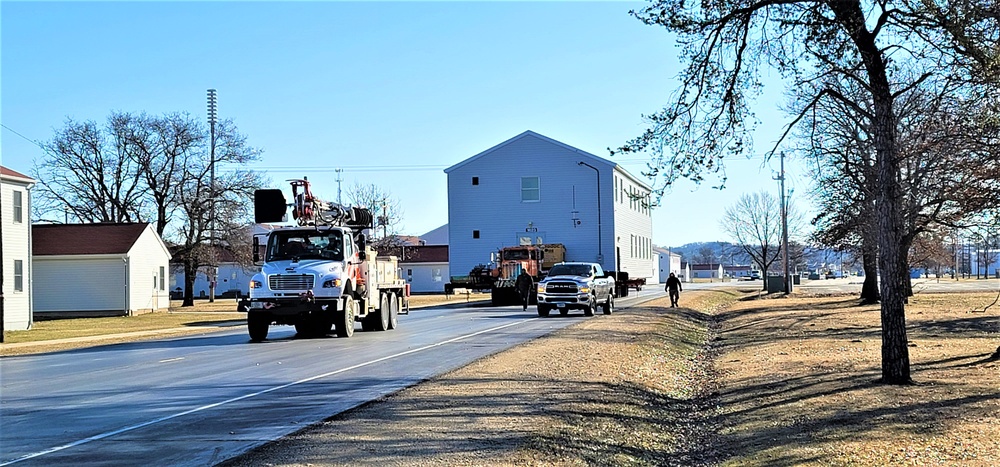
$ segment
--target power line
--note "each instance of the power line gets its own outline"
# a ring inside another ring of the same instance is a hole
[[[35,140],[33,140],[20,133],[15,130],[4,124],[0,124],[4,128],[18,136],[28,141],[37,146],[41,149],[45,150],[45,148],[42,144]]]

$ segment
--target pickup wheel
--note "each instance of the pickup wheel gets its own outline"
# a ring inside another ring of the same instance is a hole
[[[537,312],[540,317],[548,317],[550,311],[550,307],[546,305],[542,305],[540,304],[538,305],[537,306]]]
[[[584,308],[584,316],[594,316],[594,312],[597,306],[595,298],[592,295],[589,299],[588,304]]]
[[[613,313],[614,309],[614,299],[613,295],[609,293],[609,294],[603,307],[603,312],[605,315],[609,315]]]
[[[357,301],[349,297],[344,297],[342,305],[336,314],[335,323],[336,333],[338,337],[350,337],[354,334],[355,320],[357,313]]]
[[[260,342],[266,340],[268,333],[270,322],[270,316],[255,313],[248,316],[248,333],[252,342]]]

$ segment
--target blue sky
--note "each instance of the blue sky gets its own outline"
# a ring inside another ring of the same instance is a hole
[[[205,120],[207,88],[217,88],[219,118],[232,119],[253,145],[265,150],[259,166],[280,188],[287,188],[284,180],[308,175],[318,196],[333,200],[336,196],[336,168],[341,168],[344,189],[356,183],[381,185],[403,203],[403,233],[419,235],[447,223],[446,168],[529,129],[601,157],[645,129],[641,115],[653,113],[668,102],[679,67],[673,38],[661,28],[646,26],[628,15],[640,2],[11,2],[0,2],[0,121],[0,163],[27,174],[42,152],[30,140],[47,140],[69,118],[102,122],[114,110],[151,113],[186,112]],[[759,160],[729,160],[727,189],[721,191],[683,181],[674,186],[654,213],[654,243],[672,247],[695,241],[728,240],[718,227],[723,210],[745,192],[766,189],[777,194],[776,159],[763,167]],[[777,84],[768,89],[756,112],[768,124],[757,133],[756,152],[763,153],[786,119],[777,110],[782,90]],[[788,184],[801,202],[809,182],[793,161],[788,163]],[[610,158],[640,178],[646,161],[640,156]]]

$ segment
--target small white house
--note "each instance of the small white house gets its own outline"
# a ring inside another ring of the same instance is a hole
[[[398,247],[400,251],[392,253],[400,258],[399,267],[402,271],[402,275],[409,285],[412,293],[426,293],[435,292],[439,293],[444,291],[444,284],[449,281],[448,255],[449,246],[445,245],[419,245]]]
[[[236,298],[249,296],[249,284],[254,274],[258,273],[261,267],[252,265],[246,266],[237,261],[231,250],[218,246],[216,254],[218,260],[215,298]],[[175,248],[170,273],[170,293],[171,299],[178,300],[182,299],[185,280],[183,257]],[[209,298],[211,290],[208,266],[202,266],[197,272],[193,285],[192,294],[195,299]]]
[[[476,265],[488,262],[492,253],[505,246],[556,243],[566,246],[566,261],[599,262],[604,270],[627,272],[630,278],[651,278],[655,265],[652,250],[652,213],[649,186],[615,163],[531,131],[525,132],[445,169],[448,179],[448,236],[450,273],[456,275],[467,275]]]
[[[28,330],[33,320],[31,295],[32,289],[31,227],[30,220],[30,191],[36,182],[32,178],[7,168],[0,166],[0,222],[0,234],[2,242],[2,251],[0,251],[0,271],[2,271],[2,288],[0,292],[4,304],[3,323],[3,330]]]
[[[150,224],[41,224],[33,226],[34,310],[36,316],[63,317],[132,315],[155,311],[166,311],[169,307],[168,274],[171,255],[166,246]]]
[[[688,263],[688,267],[687,270],[690,278],[694,279],[699,278],[720,279],[724,277],[724,272],[723,265],[719,263],[710,263],[698,264]]]
[[[657,247],[653,247],[654,251],[659,253],[658,262],[658,268],[657,275],[660,283],[665,283],[670,273],[674,273],[679,278],[685,278],[685,272],[681,267],[681,255],[674,253],[668,249]]]

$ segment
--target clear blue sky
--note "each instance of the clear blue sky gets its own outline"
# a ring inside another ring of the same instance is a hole
[[[181,111],[205,120],[207,88],[217,88],[219,118],[233,119],[252,144],[265,150],[259,166],[280,188],[288,188],[284,180],[308,175],[318,196],[336,199],[336,168],[343,168],[343,186],[374,183],[391,192],[403,204],[403,233],[420,235],[447,223],[446,177],[442,170],[528,129],[602,157],[646,128],[640,115],[653,113],[668,102],[679,66],[674,39],[661,28],[646,26],[626,14],[643,2],[158,2],[1,2],[0,7],[0,108],[2,165],[27,174],[42,152],[28,140],[47,141],[67,119],[104,121],[112,110],[158,114]],[[766,188],[777,194],[776,160],[763,167],[761,158],[729,161],[727,189],[714,191],[711,179],[699,187],[685,180],[675,185],[653,215],[654,244],[673,247],[696,241],[728,240],[718,225],[723,211],[742,193]],[[776,110],[782,91],[776,84],[757,108],[759,118],[768,123],[758,134],[757,153],[767,150],[785,118]],[[808,180],[792,161],[786,169],[800,206],[808,188]],[[610,158],[640,178],[646,162],[640,156]]]

